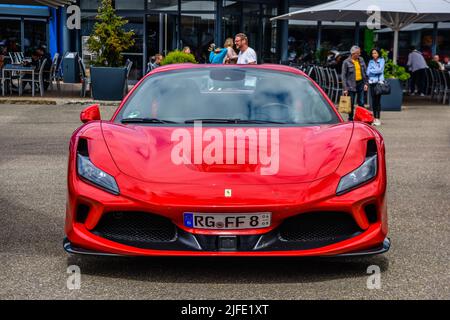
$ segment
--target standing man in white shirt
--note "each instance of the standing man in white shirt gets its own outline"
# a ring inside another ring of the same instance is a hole
[[[256,53],[253,49],[249,47],[248,43],[248,39],[246,35],[242,33],[240,33],[235,36],[235,43],[236,47],[240,50],[238,57],[237,64],[257,64],[257,57]]]

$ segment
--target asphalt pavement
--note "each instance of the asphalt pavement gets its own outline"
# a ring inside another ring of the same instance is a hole
[[[408,105],[402,112],[383,113],[383,125],[380,129],[386,141],[389,185],[388,196],[390,235],[392,247],[388,254],[366,258],[325,259],[271,258],[114,258],[71,256],[63,251],[67,156],[69,136],[80,125],[79,114],[82,107],[77,105],[0,105],[0,299],[342,299],[450,299],[450,221],[450,106],[424,105],[429,100],[421,100]],[[72,290],[67,288],[68,266],[77,265],[81,271],[80,289]],[[380,270],[381,285],[379,289],[367,289],[369,266],[377,266]],[[101,107],[105,119],[112,114],[114,107]]]

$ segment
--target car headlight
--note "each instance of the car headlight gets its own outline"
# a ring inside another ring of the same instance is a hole
[[[377,155],[373,155],[366,158],[365,162],[358,168],[354,171],[341,178],[340,182],[337,189],[336,194],[339,195],[343,194],[368,181],[375,177],[377,173]]]
[[[78,152],[77,157],[77,171],[79,176],[101,188],[113,194],[118,195],[119,193],[119,189],[114,177],[113,177],[95,166],[90,160],[89,157],[81,155]]]

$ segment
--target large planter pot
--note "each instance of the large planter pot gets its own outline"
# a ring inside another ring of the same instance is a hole
[[[97,67],[91,66],[90,73],[91,71],[91,85],[92,95],[95,100],[107,100],[111,101],[116,100],[122,100],[124,96],[124,91],[126,80],[126,68],[124,67],[119,68],[105,67]]]
[[[381,101],[381,109],[384,111],[401,111],[403,102],[403,90],[402,83],[397,79],[387,79],[387,82],[390,84],[391,88],[391,94],[382,96]]]

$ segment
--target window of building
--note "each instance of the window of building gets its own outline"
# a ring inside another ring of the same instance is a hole
[[[249,39],[249,45],[256,50],[260,62],[266,62],[275,63],[279,61],[279,55],[276,51],[276,22],[271,22],[270,18],[277,15],[277,4],[271,4],[243,3],[243,22],[242,29]]]
[[[237,33],[242,32],[241,26],[242,14],[242,3],[235,1],[223,1],[222,20],[222,39],[224,40],[230,37],[234,38]]]
[[[142,16],[127,16],[128,24],[125,25],[124,29],[127,31],[133,30],[135,34],[134,38],[135,42],[133,47],[122,53],[124,60],[128,59],[133,63],[129,78],[131,80],[137,80],[142,78],[144,70],[143,66],[144,62],[144,58],[143,54],[144,50],[143,48],[144,34],[144,21]]]
[[[210,44],[214,42],[215,26],[215,14],[195,13],[182,13],[181,19],[180,32],[181,48],[185,46],[189,46],[197,61],[201,63],[207,62],[209,54],[208,49]]]
[[[145,1],[143,0],[115,0],[115,8],[118,10],[144,10],[145,8]]]
[[[46,26],[47,22],[44,20],[24,20],[24,44],[25,54],[29,56],[29,52],[34,50],[39,47],[43,45],[47,45],[47,30]]]
[[[216,9],[216,1],[212,0],[196,0],[192,1],[188,0],[181,0],[181,10],[184,11],[215,11]]]
[[[101,0],[81,0],[80,3],[80,8],[83,10],[97,10],[101,2]]]
[[[22,51],[21,48],[21,20],[15,20],[3,18],[0,18],[0,47],[6,48],[7,52],[18,52]]]
[[[178,0],[147,0],[147,9],[150,10],[169,11],[177,11],[178,9]]]
[[[84,36],[89,36],[92,32],[95,22],[96,13],[90,13],[82,12],[81,19],[81,35]]]

